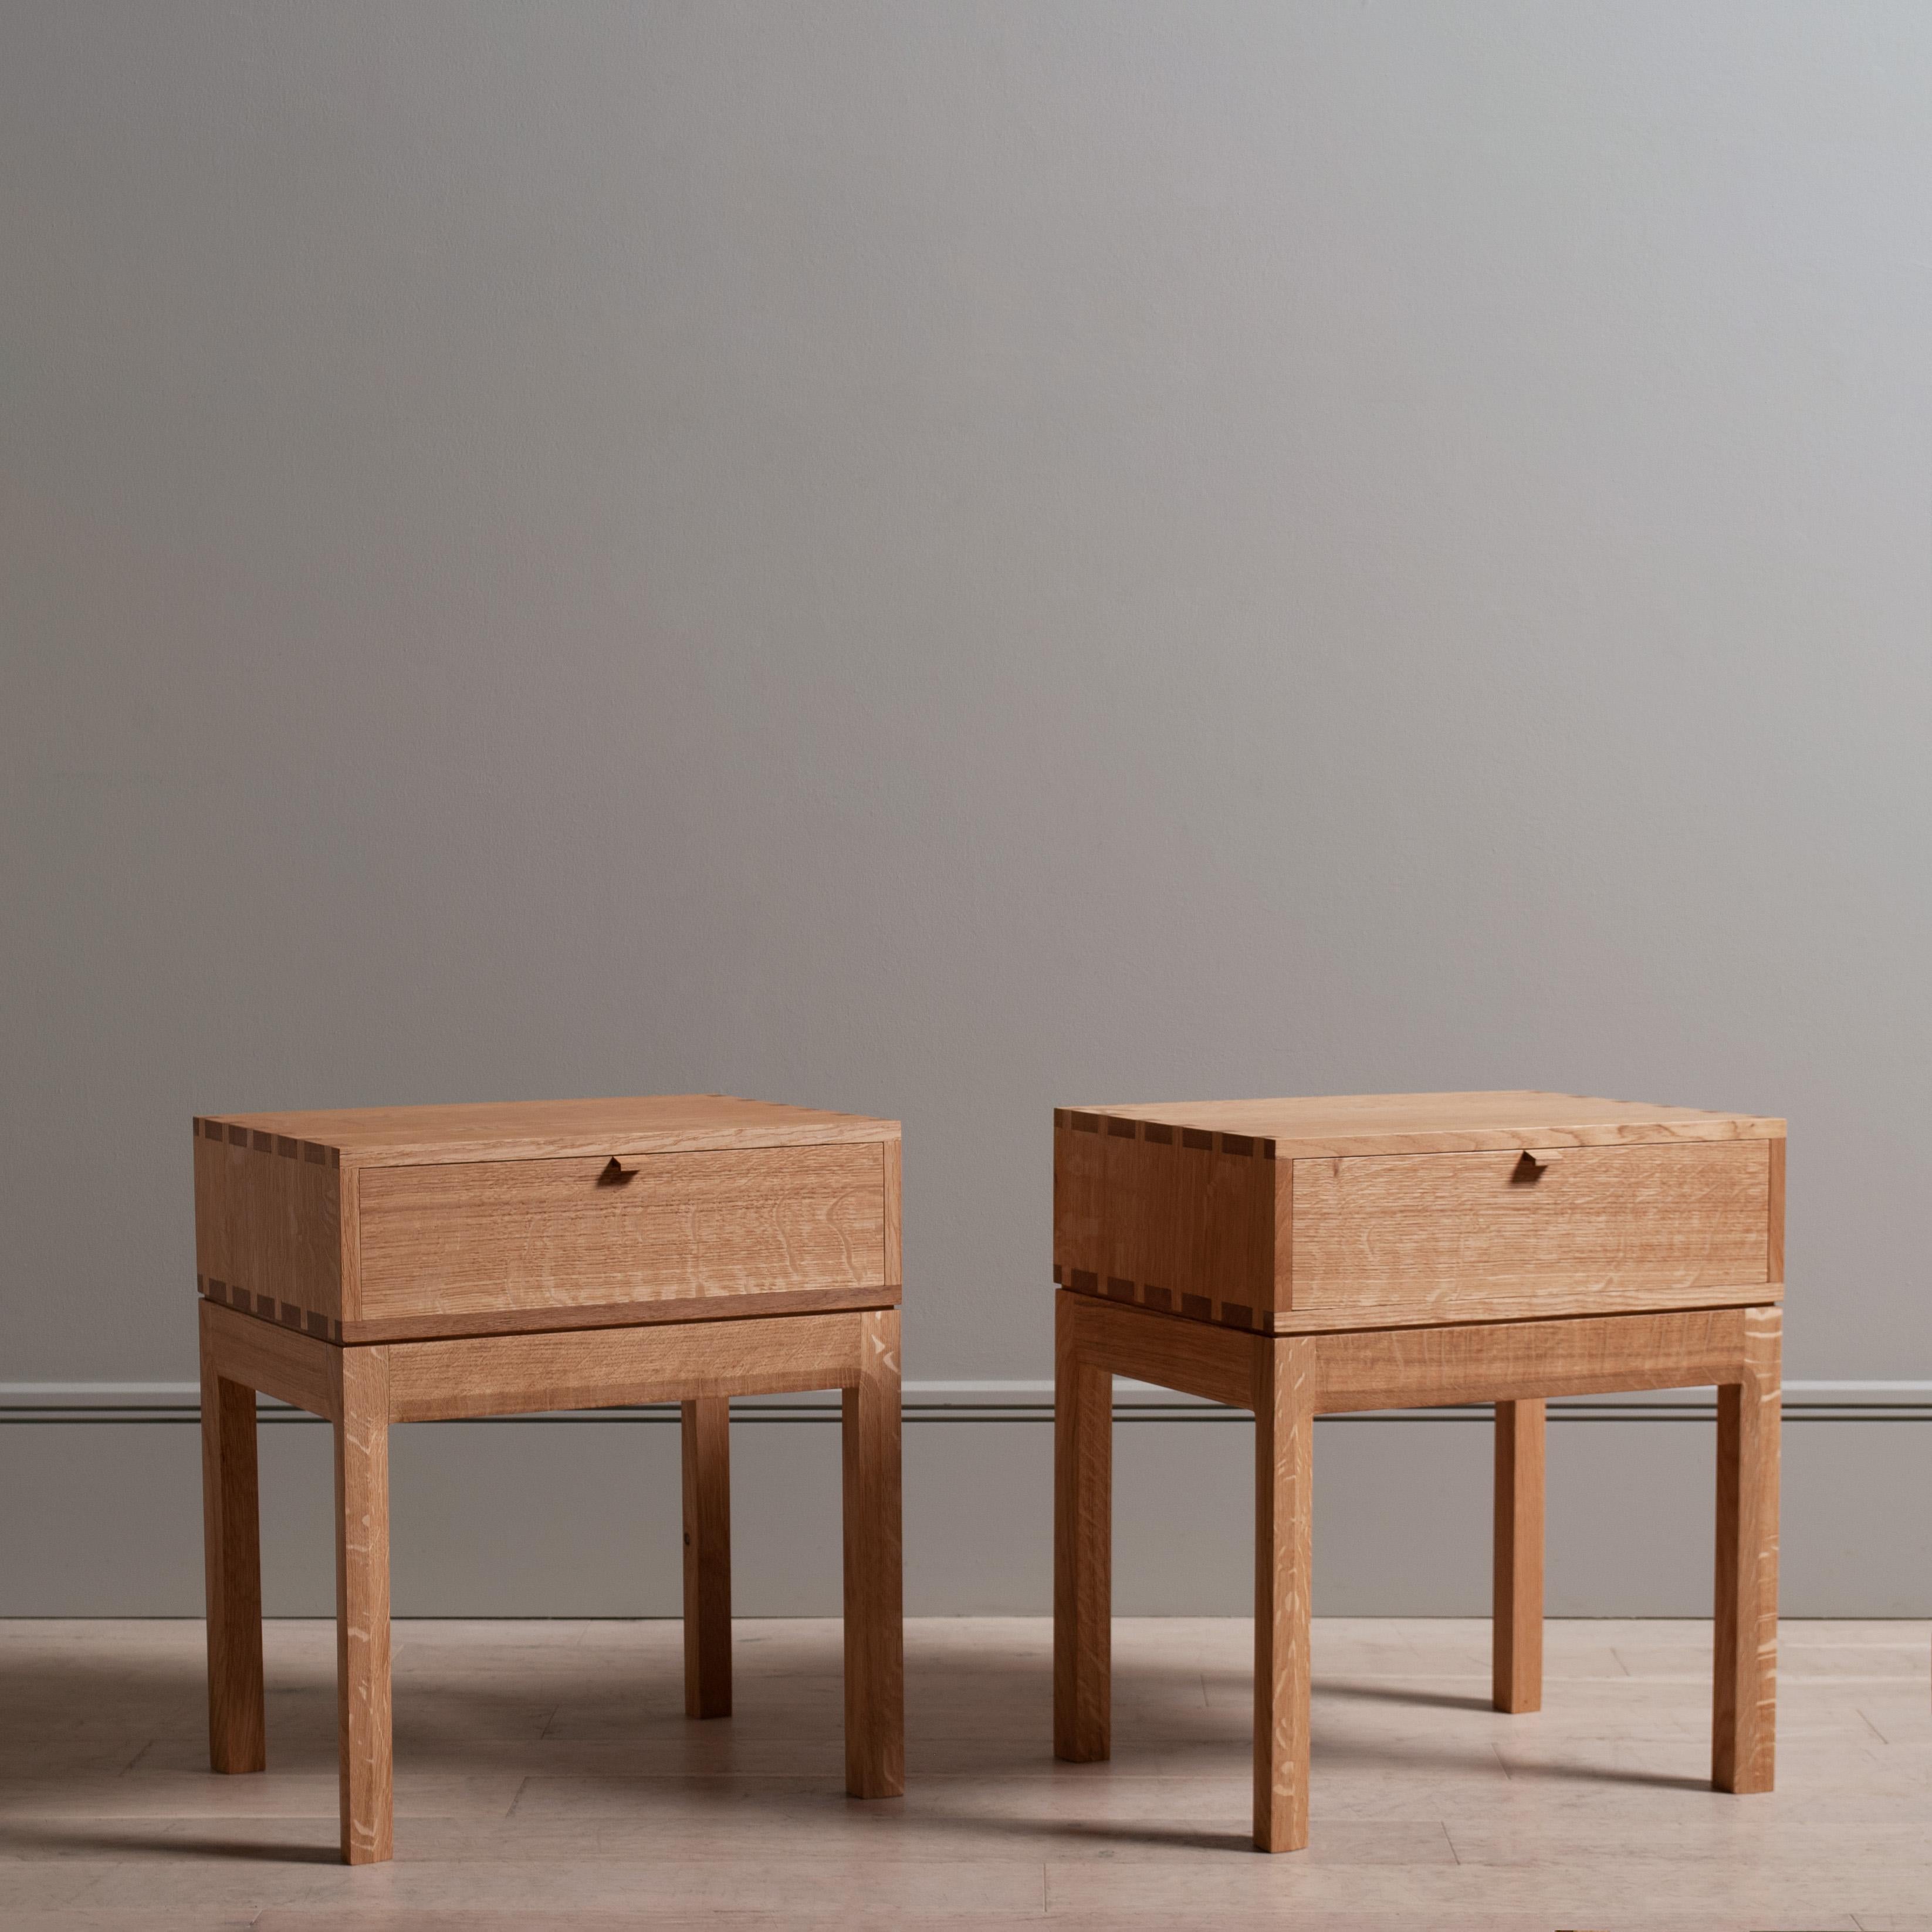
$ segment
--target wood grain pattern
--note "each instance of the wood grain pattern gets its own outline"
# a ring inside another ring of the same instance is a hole
[[[1082,1352],[1082,1305],[1070,1294],[1055,1298],[1054,1713],[1055,1756],[1072,1763],[1101,1761],[1111,1756],[1112,1372]]]
[[[386,1862],[393,1855],[388,1426],[388,1395],[386,1350],[378,1348],[328,1348],[337,1385],[334,1437],[336,1518],[338,1681],[341,1857],[350,1865]]]
[[[1784,1277],[1785,1212],[1786,1140],[1780,1136],[1768,1144],[1766,1281],[1781,1287]]]
[[[1355,1331],[1317,1338],[1317,1409],[1322,1413],[1718,1384],[1732,1374],[1742,1352],[1746,1310],[1720,1309],[1465,1326]]]
[[[850,1386],[859,1372],[860,1340],[873,1316],[852,1313],[788,1317],[766,1322],[698,1323],[386,1345],[391,1420],[397,1422],[682,1400],[700,1396],[783,1392]],[[896,1310],[879,1312],[896,1322]]]
[[[1068,1321],[1082,1357],[1107,1364],[1110,1373],[1132,1376],[1240,1408],[1250,1404],[1255,1354],[1265,1342],[1226,1329],[1130,1306],[1118,1306],[1064,1292],[1059,1300],[1060,1318]]]
[[[215,1772],[242,1774],[266,1768],[266,1742],[255,1394],[253,1389],[220,1375],[216,1345],[204,1306],[200,1336],[201,1422],[210,1764]]]
[[[1774,1759],[1780,1311],[1775,1304],[1250,1339],[1198,1322],[1064,1289],[1056,1296],[1054,1706],[1056,1755],[1078,1761],[1106,1756],[1109,1742],[1107,1568],[1110,1558],[1108,1377],[1115,1372],[1256,1411],[1255,1839],[1262,1850],[1290,1850],[1307,1842],[1307,1623],[1310,1565],[1312,1419],[1316,1413],[1497,1400],[1495,1700],[1504,1709],[1532,1710],[1540,1704],[1544,1396],[1714,1383],[1720,1388],[1714,1782],[1731,1791],[1769,1790]]]
[[[1542,1707],[1546,1405],[1542,1399],[1522,1398],[1496,1403],[1492,1564],[1492,1700],[1497,1711],[1518,1714],[1536,1712]]]
[[[1774,1784],[1781,1383],[1781,1311],[1774,1306],[1748,1312],[1735,1379],[1724,1379],[1718,1390],[1717,1519],[1712,1780],[1717,1789],[1739,1793],[1769,1791]]]
[[[849,1787],[856,1796],[894,1796],[904,1787],[898,1318],[897,1309],[357,1347],[330,1343],[204,1300],[202,1305],[205,1500],[208,1510],[211,1752],[217,1766],[258,1768],[261,1753],[259,1569],[254,1540],[253,1385],[285,1396],[334,1420],[342,1856],[350,1863],[381,1862],[392,1852],[388,1541],[388,1428],[390,1421],[677,1398],[686,1404],[688,1685],[700,1714],[730,1708],[728,1395],[838,1386],[847,1392],[843,1408]]]
[[[202,1333],[218,1354],[223,1376],[330,1420],[337,1414],[338,1389],[333,1377],[333,1348],[330,1344],[271,1322],[204,1301],[200,1306]]]
[[[683,1516],[683,1603],[686,1710],[694,1720],[728,1716],[732,1708],[730,1437],[728,1397],[715,1395],[684,1400],[681,1405],[681,1453]]]
[[[1457,1320],[1468,1303],[1534,1315],[1553,1296],[1633,1297],[1764,1282],[1769,1143],[1756,1141],[1540,1150],[1540,1168],[1526,1151],[1300,1160],[1294,1165],[1293,1304],[1296,1310],[1419,1307],[1437,1320]]]
[[[359,1176],[362,1318],[434,1313],[463,1318],[513,1309],[568,1310],[577,1306],[816,1288],[875,1289],[884,1285],[885,1214],[880,1156],[873,1145],[831,1146],[639,1156],[635,1176],[611,1185],[605,1160],[459,1163],[367,1168]]]
[[[1281,1300],[1276,1280],[1276,1170],[1268,1144],[1250,1136],[1211,1133],[1061,1109],[1055,1114],[1055,1278],[1066,1286],[1165,1312],[1186,1312],[1255,1329]]]
[[[1490,1293],[1465,1287],[1447,1305],[1426,1301],[1365,1304],[1276,1312],[1265,1322],[1264,1331],[1276,1334],[1340,1333],[1352,1330],[1516,1322],[1524,1319],[1628,1313],[1672,1308],[1746,1307],[1777,1302],[1783,1296],[1780,1286],[1754,1282],[1688,1287],[1558,1286],[1545,1283],[1528,1295],[1514,1288]]]
[[[856,1374],[844,1388],[842,1419],[846,1788],[854,1798],[874,1798],[902,1796],[904,1785],[902,1532],[902,1529],[900,1318],[896,1309],[860,1316]]]
[[[1099,1292],[1102,1280],[1102,1220],[1106,1156],[1101,1123],[1097,1117],[1058,1110],[1054,1113],[1054,1259],[1056,1276],[1067,1287]]]
[[[1302,1849],[1308,1844],[1312,1498],[1312,1494],[1315,1342],[1298,1336],[1262,1346],[1254,1358],[1256,1492],[1253,1834],[1257,1850],[1275,1853]]]
[[[557,1331],[762,1318],[779,1315],[833,1312],[899,1305],[903,1292],[898,1285],[854,1288],[788,1290],[776,1288],[666,1300],[636,1300],[558,1308],[542,1307],[464,1314],[433,1313],[342,1322],[338,1340],[351,1345]]]
[[[1715,1304],[1756,1306],[1768,1300],[1766,1228],[1775,1176],[1782,1177],[1781,1121],[1536,1094],[1378,1096],[1055,1111],[1054,1280],[1064,1288],[1264,1334]]]
[[[313,1333],[330,1336],[342,1312],[341,1176],[326,1148],[310,1142],[197,1118],[194,1143],[197,1276],[208,1298]]]
[[[1270,1312],[1186,1294],[1176,1298],[1144,1285],[1132,1296],[1116,1281],[1112,1296],[1101,1296],[1096,1276],[1055,1268],[1056,1284],[1064,1279],[1070,1291],[1183,1316],[1192,1322],[1247,1332],[1278,1336],[1523,1319],[1524,1298],[1514,1292],[1486,1293],[1466,1288],[1456,1296],[1452,1318],[1423,1303],[1386,1303]],[[1680,1288],[1540,1287],[1534,1298],[1536,1318],[1642,1312],[1659,1307],[1755,1306],[1781,1300],[1782,1286],[1755,1282]],[[1284,1188],[1278,1192],[1278,1226],[1292,1226],[1292,1190]]]
[[[878,1142],[898,1138],[898,1123],[720,1095],[676,1095],[248,1114],[215,1117],[216,1124],[322,1144],[351,1166],[471,1161],[607,1157],[613,1154]]]
[[[683,1420],[687,1706],[694,1716],[731,1709],[728,1397],[837,1386],[843,1401],[848,1787],[858,1796],[896,1795],[904,1783],[898,1337],[900,1150],[897,1124],[704,1096],[640,1101],[196,1118],[194,1178],[202,1359],[211,1757],[219,1768],[257,1768],[263,1754],[253,1391],[260,1388],[334,1422],[341,1856],[352,1864],[388,1860],[393,1846],[387,1435],[391,1422],[679,1400]]]
[[[884,1222],[884,1249],[882,1280],[896,1304],[903,1278],[902,1212],[902,1150],[901,1141],[896,1138],[879,1143],[883,1184]]]
[[[1532,1090],[1324,1096],[1186,1102],[1108,1104],[1082,1110],[1089,1118],[1152,1120],[1210,1133],[1254,1136],[1272,1142],[1280,1159],[1784,1137],[1783,1120]]]

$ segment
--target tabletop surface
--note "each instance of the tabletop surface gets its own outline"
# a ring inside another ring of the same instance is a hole
[[[898,1122],[716,1094],[695,1094],[222,1114],[197,1117],[211,1124],[338,1149],[344,1160],[360,1166],[439,1161],[580,1157],[608,1154],[819,1144],[897,1140]]]
[[[1059,1112],[1062,1124],[1078,1127],[1100,1118],[1150,1122],[1272,1141],[1276,1157],[1460,1151],[1784,1137],[1786,1126],[1781,1119],[1536,1091],[1387,1094],[1106,1105]]]

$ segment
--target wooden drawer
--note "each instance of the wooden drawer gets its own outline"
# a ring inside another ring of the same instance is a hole
[[[1775,1302],[1781,1292],[1784,1124],[1781,1120],[1547,1094],[1517,1094],[1364,1096],[1068,1109],[1055,1114],[1054,1279],[1064,1287],[1168,1312],[1274,1332]]]
[[[900,1132],[898,1123],[714,1094],[209,1116],[194,1123],[197,1270],[199,1292],[222,1304],[339,1342],[883,1306],[899,1301]]]
[[[1393,1307],[1448,1322],[1639,1303],[1676,1303],[1705,1291],[1767,1282],[1769,1142],[1750,1141],[1310,1160],[1294,1163],[1291,1304],[1296,1311],[1354,1311],[1377,1319]]]
[[[370,1168],[360,1175],[360,1309],[365,1320],[430,1313],[459,1316],[809,1290],[878,1288],[886,1284],[884,1159],[875,1144],[645,1155],[622,1180],[597,1159]]]

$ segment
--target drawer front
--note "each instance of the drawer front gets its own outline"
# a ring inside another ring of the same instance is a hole
[[[1768,1282],[1771,1143],[1762,1140],[1535,1150],[1303,1160],[1294,1163],[1291,1299],[1294,1310],[1374,1310],[1453,1319],[1692,1300],[1700,1292]]]
[[[613,1182],[604,1160],[554,1160],[366,1168],[360,1174],[361,1316],[366,1319],[428,1314],[471,1316],[804,1289],[854,1289],[885,1286],[885,1161],[880,1143],[646,1155],[636,1159],[632,1177]]]

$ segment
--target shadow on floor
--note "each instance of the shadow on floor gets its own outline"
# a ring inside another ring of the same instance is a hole
[[[520,1669],[513,1654],[469,1667],[454,1647],[434,1665],[398,1676],[397,1756],[403,1774],[508,1774],[622,1788],[687,1778],[699,1804],[743,1810],[747,1782],[772,1795],[837,1802],[842,1722],[836,1625],[817,1651],[762,1670],[741,1656],[737,1716],[700,1725],[686,1720],[675,1639],[625,1655],[586,1651]],[[56,1646],[0,1660],[0,1708],[10,1714],[0,1753],[0,1784],[43,1808],[98,1798],[104,1784],[124,1776],[207,1776],[204,1663],[197,1646],[129,1656]],[[1229,1851],[1250,1844],[1246,1830],[974,1812],[948,1816],[941,1766],[980,1780],[1050,1780],[1074,1790],[1109,1768],[1058,1765],[1050,1754],[1051,1664],[1030,1657],[964,1670],[914,1659],[908,1670],[911,1774],[926,1824],[1069,1846],[1152,1846]],[[1488,1699],[1396,1684],[1323,1679],[1314,1685],[1313,1772],[1360,1766],[1417,1772],[1503,1770],[1510,1779],[1694,1791],[1709,1788],[1703,1779],[1607,1765],[1508,1762],[1496,1750],[1508,1719],[1445,1739],[1420,1725],[1386,1738],[1337,1736],[1322,1718],[1324,1705],[1354,1702],[1490,1715]],[[1200,1671],[1138,1664],[1117,1683],[1116,1775],[1244,1778],[1250,1760],[1245,1698],[1212,1710],[1185,1703]],[[76,1822],[78,1835],[46,1820],[16,1819],[4,1835],[52,1856],[80,1852],[333,1864],[334,1845],[264,1842],[210,1832]],[[271,1639],[268,1713],[271,1774],[334,1778],[336,1766],[334,1674],[311,1658],[297,1670],[277,1664]]]
[[[340,1862],[337,1846],[263,1841],[128,1826],[112,1830],[58,1828],[30,1820],[10,1821],[0,1828],[0,1840],[32,1856],[34,1847],[52,1856],[122,1857],[131,1854],[178,1857],[184,1861],[213,1858],[277,1864],[306,1863],[334,1865]]]
[[[1325,1679],[1316,1681],[1312,1688],[1312,1698],[1317,1702],[1327,1699],[1357,1700],[1389,1702],[1422,1708],[1448,1708],[1489,1713],[1493,1710],[1492,1701],[1488,1697],[1418,1690],[1397,1685],[1356,1683]]]

